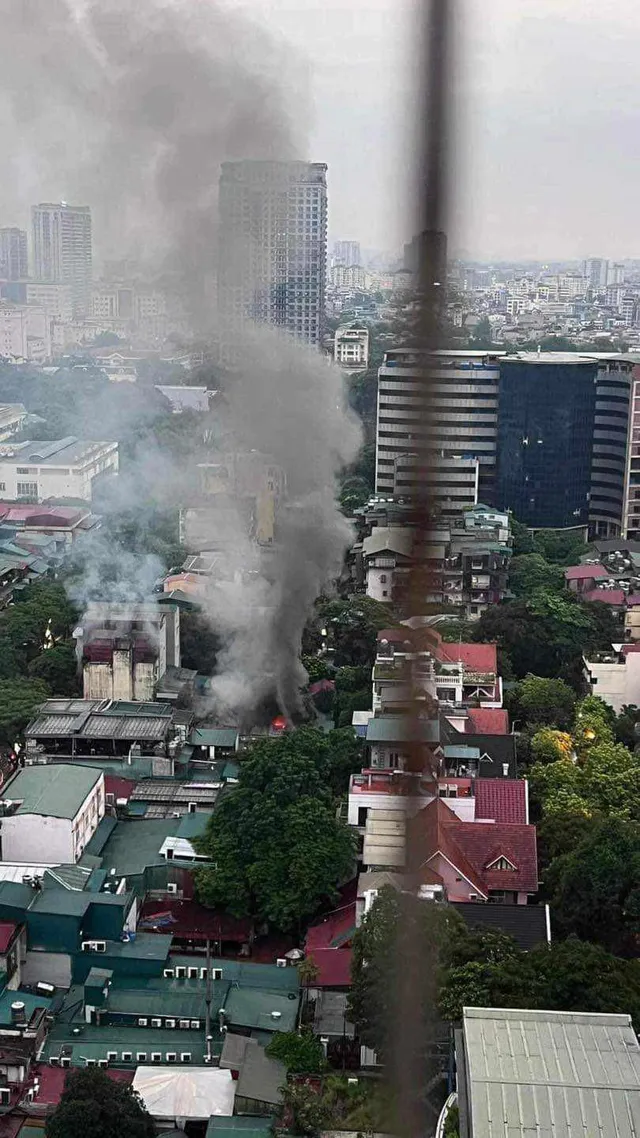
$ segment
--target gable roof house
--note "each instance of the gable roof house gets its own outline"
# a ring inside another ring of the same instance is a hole
[[[407,843],[409,868],[430,885],[437,884],[443,886],[450,901],[500,901],[523,904],[538,890],[536,835],[535,826],[513,822],[462,822],[439,797],[407,821]],[[501,809],[513,817],[518,807],[515,801],[499,803]]]

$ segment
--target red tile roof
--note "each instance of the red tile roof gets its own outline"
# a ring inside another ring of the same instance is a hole
[[[582,595],[582,600],[589,602],[599,602],[614,606],[623,606],[626,602],[626,595],[622,589],[594,589],[586,591]]]
[[[437,657],[441,662],[462,662],[466,669],[484,672],[497,672],[497,644],[483,644],[442,642],[436,651]]]
[[[60,1100],[68,1072],[58,1067],[52,1067],[47,1064],[42,1063],[33,1068],[32,1073],[38,1080],[40,1085],[38,1093],[34,1100],[35,1104],[42,1106],[57,1105]],[[104,1072],[109,1078],[119,1082],[132,1083],[134,1076],[134,1072],[111,1068],[107,1068]]]
[[[4,922],[0,922],[0,953],[3,953],[7,951],[11,942],[15,935],[18,925],[13,922]]]
[[[527,815],[527,801],[526,784],[524,780],[506,779],[476,778],[475,783],[475,819],[492,819],[497,822],[504,823],[526,824],[528,820]]]
[[[318,974],[312,986],[320,988],[351,987],[351,971],[352,949],[343,947],[338,949],[326,948],[318,948],[308,952],[308,959],[314,963],[318,970]]]
[[[318,968],[318,977],[313,982],[316,987],[349,987],[351,983],[351,961],[352,955],[351,942],[355,931],[356,919],[356,906],[355,900],[328,914],[323,920],[309,928],[306,939],[305,948],[307,956]]]
[[[469,708],[467,714],[468,734],[509,735],[509,721],[508,712],[504,709]]]
[[[140,917],[140,926],[144,931],[171,934],[174,938],[187,939],[202,943],[209,939],[213,941],[225,940],[237,943],[242,943],[250,939],[253,925],[249,918],[236,918],[224,912],[208,908],[195,901],[164,898],[160,900],[150,900],[143,904]]]
[[[414,851],[415,868],[419,868],[440,852],[480,893],[486,896],[490,890],[507,890],[534,894],[538,887],[536,837],[535,826],[511,823],[461,822],[446,805],[442,799],[435,799],[408,822],[409,848]],[[502,855],[515,866],[515,870],[493,870],[488,867]]]
[[[126,779],[116,775],[105,774],[104,778],[105,786],[105,794],[114,794],[116,799],[125,799],[128,801],[136,785],[135,780]]]
[[[565,571],[564,576],[567,581],[591,579],[597,580],[601,579],[608,578],[609,574],[605,567],[600,564],[587,565],[583,564],[569,567]]]
[[[627,594],[627,607],[632,607],[640,605],[640,593]]]

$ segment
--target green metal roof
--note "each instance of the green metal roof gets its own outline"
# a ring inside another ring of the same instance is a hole
[[[5,989],[0,995],[0,1027],[6,1027],[11,1025],[11,1005],[18,1000],[25,1005],[25,1013],[28,1020],[37,1007],[48,1010],[51,1003],[50,999],[33,993],[20,990],[11,990]]]
[[[374,742],[407,742],[418,733],[421,741],[438,743],[439,739],[439,724],[437,720],[430,720],[420,721],[419,732],[416,732],[416,725],[409,724],[403,716],[381,716],[370,719],[367,725],[366,741],[369,743]]]
[[[160,702],[142,702],[118,700],[114,700],[111,704],[101,710],[100,714],[118,716],[131,716],[135,717],[144,716],[171,716],[172,712],[170,705]]]
[[[204,1018],[206,1013],[205,994],[205,981],[200,984],[200,991],[187,989],[184,983],[180,987],[174,986],[172,990],[132,989],[127,990],[119,986],[112,986],[108,994],[107,1008],[109,1013],[144,1017],[171,1016],[178,1018]]]
[[[192,730],[188,738],[188,742],[195,746],[216,746],[228,748],[235,748],[238,738],[238,731],[233,728],[197,728]]]
[[[232,985],[225,1001],[225,1011],[229,1022],[235,1027],[257,1028],[267,1031],[289,1032],[295,1029],[298,1009],[298,998],[292,993],[284,993],[254,989],[236,987]],[[275,1019],[273,1013],[281,1013]]]
[[[13,908],[27,910],[32,903],[36,894],[30,886],[12,881],[0,881],[0,906],[5,906]]]
[[[172,939],[170,935],[143,933],[137,933],[135,938],[125,942],[121,941],[107,941],[107,950],[104,955],[110,959],[151,960],[163,963],[167,960]]]
[[[44,874],[44,887],[60,887],[74,891],[82,891],[87,887],[91,872],[90,868],[77,865],[66,864],[48,868]]]
[[[202,812],[188,813],[182,816],[176,834],[177,837],[188,839],[197,836],[201,836],[205,832],[210,818],[213,812]]]
[[[55,763],[24,768],[13,777],[3,788],[3,798],[21,801],[17,814],[35,814],[72,820],[75,816],[102,775],[101,771],[92,767],[79,767],[75,764],[59,764]]]
[[[240,1135],[244,1138],[262,1138],[266,1135],[272,1133],[274,1118],[253,1116],[220,1116],[211,1116],[207,1128],[205,1138],[235,1138],[236,1135]]]
[[[62,888],[47,888],[35,893],[30,911],[43,915],[64,916],[83,916],[92,902],[96,902],[96,895]]]
[[[90,840],[85,847],[85,852],[93,855],[100,856],[107,841],[117,824],[117,820],[111,816],[105,816],[101,820],[95,832]]]
[[[175,836],[180,819],[170,818],[161,819],[127,819],[119,821],[102,851],[102,867],[108,870],[115,867],[117,875],[134,875],[142,873],[148,865],[164,864],[164,860],[160,856],[159,851],[166,837]]]
[[[256,988],[281,993],[298,993],[300,988],[298,972],[295,967],[281,968],[274,964],[264,964],[232,959],[211,957],[210,967],[222,969],[222,983],[237,983],[243,988]],[[204,963],[204,958],[171,953],[170,967],[200,965]]]
[[[201,1030],[196,1031],[177,1029],[128,1027],[120,1023],[115,1024],[87,1025],[80,1018],[69,1023],[56,1022],[46,1039],[41,1060],[46,1063],[51,1055],[60,1056],[62,1045],[67,1044],[72,1048],[70,1059],[72,1067],[85,1067],[87,1059],[105,1059],[109,1051],[116,1052],[116,1059],[111,1059],[109,1064],[117,1068],[132,1069],[141,1063],[151,1064],[151,1052],[160,1052],[162,1056],[160,1065],[167,1065],[166,1053],[176,1053],[178,1057],[175,1065],[181,1066],[180,1054],[184,1052],[190,1052],[192,1066],[201,1066],[206,1052],[204,1023]],[[222,1049],[222,1041],[216,1026],[212,1021],[213,1042],[211,1047],[215,1057],[219,1056]],[[137,1059],[138,1052],[146,1052],[147,1060]],[[123,1052],[132,1054],[132,1059],[122,1059]],[[78,1034],[74,1034],[74,1028],[79,1028]]]

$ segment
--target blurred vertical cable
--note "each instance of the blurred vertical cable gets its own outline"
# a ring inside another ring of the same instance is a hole
[[[430,575],[428,552],[432,519],[431,482],[435,459],[429,444],[431,404],[440,319],[446,285],[442,268],[440,235],[447,232],[451,110],[452,0],[423,0],[418,9],[423,26],[416,30],[421,42],[422,59],[420,65],[422,87],[415,138],[420,149],[418,203],[421,239],[420,250],[419,308],[415,346],[420,359],[420,420],[416,439],[411,443],[419,473],[413,517],[414,535],[412,564],[405,601],[410,616],[424,615]],[[423,920],[428,911],[415,898],[419,885],[420,848],[419,828],[410,822],[415,812],[409,804],[405,818],[406,864],[409,877],[409,890],[401,896],[401,920],[397,935],[396,967],[389,981],[394,1030],[391,1090],[397,1106],[398,1132],[403,1138],[425,1138],[436,1131],[438,1093],[443,1090],[447,1059],[438,1051],[436,1003],[437,951],[430,936],[425,938]],[[434,756],[425,741],[425,720],[429,715],[429,701],[421,687],[419,647],[420,632],[415,633],[411,670],[411,702],[408,714],[411,795],[418,795],[423,774],[436,773]]]

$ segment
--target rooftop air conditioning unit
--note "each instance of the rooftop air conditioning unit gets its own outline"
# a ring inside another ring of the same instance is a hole
[[[173,978],[175,975],[175,970],[172,968],[166,968],[163,970],[163,974],[165,978]]]
[[[108,1066],[108,1061],[105,1057],[104,1059],[99,1059],[98,1062],[98,1066],[101,1068],[107,1068]]]
[[[161,1062],[162,1058],[162,1054],[159,1052],[151,1052],[151,1061],[157,1063]]]
[[[136,1058],[138,1063],[142,1063],[146,1062],[147,1058],[147,1052],[141,1051],[136,1052]]]
[[[168,1052],[165,1057],[167,1062],[176,1062],[177,1058],[177,1053],[173,1052]]]
[[[198,979],[198,967],[188,967],[188,979]]]
[[[107,1052],[107,1061],[112,1061],[117,1059],[117,1052],[112,1050],[108,1051]]]
[[[223,972],[221,968],[212,968],[212,978],[215,980],[222,980],[223,976]]]
[[[162,1026],[162,1022],[160,1018],[152,1018],[151,1021],[151,1027],[155,1028],[159,1028]]]
[[[197,802],[190,801],[188,804],[188,812],[191,813],[196,813],[197,809]]]
[[[147,1017],[139,1017],[137,1021],[139,1027],[147,1027],[148,1025],[148,1021]]]
[[[167,893],[169,894],[176,895],[178,891],[178,885],[172,882],[167,884]]]
[[[64,1068],[70,1068],[70,1056],[60,1056],[60,1066]]]
[[[106,941],[95,941],[94,944],[95,951],[99,953],[106,953]]]
[[[131,1062],[133,1057],[132,1052],[128,1051],[123,1051],[121,1054],[121,1058],[123,1062]]]
[[[176,966],[175,972],[176,978],[185,978],[187,970],[185,966]]]
[[[165,1027],[169,1029],[174,1029],[175,1027],[175,1019],[173,1018],[169,1018],[165,1019]]]
[[[181,1057],[181,1062],[186,1063],[190,1062],[191,1060],[191,1052],[181,1052],[180,1059]]]
[[[53,1055],[49,1057],[49,1066],[60,1066],[60,1056],[55,1056]]]
[[[284,958],[277,958],[276,963],[277,967],[282,968],[286,968],[287,966],[287,960]]]

